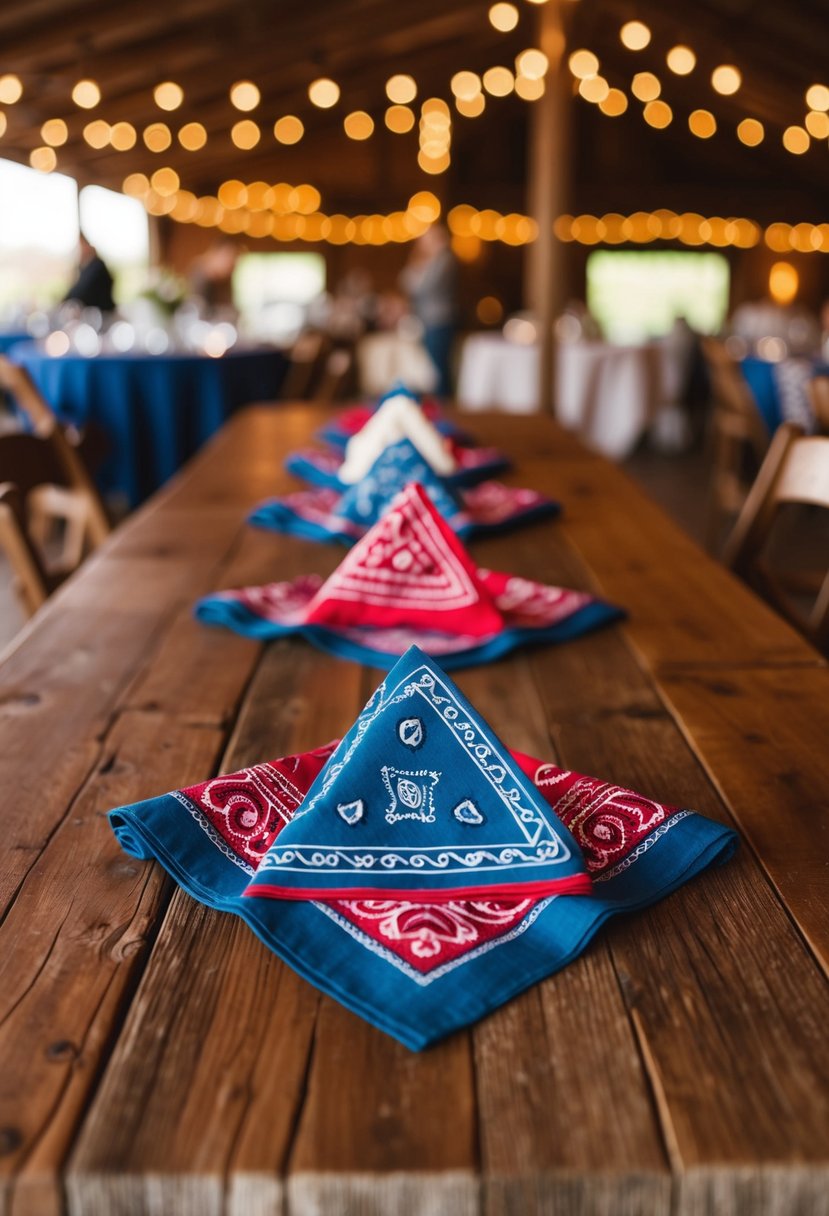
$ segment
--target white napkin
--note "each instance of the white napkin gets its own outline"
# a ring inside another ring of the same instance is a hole
[[[339,481],[349,484],[356,484],[367,474],[376,460],[388,446],[406,438],[410,440],[423,458],[438,475],[446,476],[458,468],[448,442],[426,417],[418,404],[405,395],[399,395],[386,400],[360,431],[351,438],[347,444],[344,461],[338,472]]]

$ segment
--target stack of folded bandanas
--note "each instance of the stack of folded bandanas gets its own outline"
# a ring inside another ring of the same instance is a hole
[[[523,644],[564,641],[623,616],[621,610],[587,593],[565,589],[477,567],[422,486],[414,482],[394,499],[384,514],[352,548],[326,582],[316,575],[213,594],[198,602],[195,615],[203,622],[227,626],[247,636],[268,639],[299,632],[324,650],[374,666],[389,668],[413,642],[440,659],[446,669],[492,660]]]

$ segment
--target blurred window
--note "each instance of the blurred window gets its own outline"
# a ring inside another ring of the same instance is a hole
[[[618,343],[636,343],[668,334],[677,318],[684,318],[693,329],[703,333],[718,332],[726,318],[729,298],[729,265],[724,255],[711,252],[599,250],[590,254],[587,263],[587,305],[608,339]]]
[[[286,252],[282,253],[251,253],[240,255],[233,276],[233,296],[246,336],[266,340],[290,342],[305,324],[311,303],[324,294],[326,282],[326,262],[321,254],[310,252]]]
[[[0,160],[0,319],[26,313],[37,307],[49,306],[61,298],[73,276],[78,240],[78,207],[76,182],[70,177],[57,173],[45,174],[7,160]]]
[[[82,189],[79,196],[80,224],[85,235],[107,265],[114,278],[114,295],[117,303],[132,299],[139,293],[145,284],[149,259],[149,230],[147,213],[139,200],[99,186],[90,185]]]

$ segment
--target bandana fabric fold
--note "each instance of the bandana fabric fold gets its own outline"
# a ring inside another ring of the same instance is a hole
[[[246,895],[296,899],[317,898],[424,899],[432,902],[591,891],[579,849],[500,742],[448,678],[417,647],[412,647],[380,686],[309,791],[300,809],[264,858]]]
[[[260,504],[249,517],[249,522],[255,526],[296,535],[323,542],[337,542],[350,546],[381,518],[395,496],[411,482],[419,482],[453,531],[463,538],[497,533],[519,525],[558,514],[560,505],[534,490],[515,488],[490,481],[464,491],[454,490],[446,479],[438,477],[409,440],[404,439],[386,448],[363,479],[340,496],[335,491],[323,489],[298,492]]]
[[[734,831],[691,812],[505,749],[447,679],[422,653],[412,652],[391,673],[342,742],[224,775],[110,813],[110,822],[122,847],[135,858],[156,858],[187,892],[210,907],[240,915],[269,948],[309,981],[415,1051],[476,1020],[578,956],[607,918],[653,904],[712,863],[726,861],[737,843]],[[469,870],[478,873],[478,886],[447,886],[435,900],[389,891],[390,858],[414,858],[414,832],[420,832],[419,853],[433,838],[446,844],[438,870],[461,865],[465,873],[449,881],[469,884]],[[290,898],[273,897],[274,875],[283,889],[299,852],[321,843],[321,850],[387,858],[387,864],[360,864],[360,886],[340,895],[341,859],[307,899],[297,881]],[[548,880],[557,865],[582,894],[536,892],[533,877],[516,878],[513,890],[487,882],[486,858],[508,827],[514,842],[503,864],[521,866],[518,855],[549,844]],[[451,856],[458,852],[478,863],[464,866]]]
[[[451,668],[491,660],[527,643],[563,641],[623,616],[621,610],[584,593],[551,587],[505,574],[478,569],[421,487],[415,482],[393,501],[388,511],[355,545],[324,584],[317,576],[214,594],[196,604],[196,617],[206,623],[224,625],[246,635],[262,639],[300,632],[322,649],[375,666],[389,669],[413,642],[440,659]]]
[[[343,462],[341,453],[314,448],[302,448],[289,455],[285,461],[285,469],[297,478],[317,487],[337,490],[341,493],[349,489],[349,484],[341,480],[339,474]],[[494,448],[479,448],[455,447],[453,451],[457,468],[445,478],[446,483],[453,488],[474,486],[509,468],[510,462],[503,453]]]
[[[400,394],[386,400],[359,431],[350,438],[346,446],[343,462],[338,473],[339,479],[350,486],[363,480],[386,447],[407,439],[437,475],[446,476],[453,474],[458,466],[450,441],[444,438],[424,413],[418,404],[405,395]]]
[[[405,395],[418,402],[418,397],[401,386],[394,389],[382,397],[374,408],[367,406],[354,406],[339,411],[336,418],[317,431],[317,438],[333,447],[344,449],[351,437],[362,429],[386,400],[398,395]],[[473,441],[470,435],[451,421],[442,417],[439,405],[435,401],[426,400],[419,403],[424,415],[442,435],[465,445],[471,445]]]

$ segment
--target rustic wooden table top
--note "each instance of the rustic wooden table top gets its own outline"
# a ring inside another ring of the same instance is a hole
[[[109,808],[327,740],[348,728],[382,674],[323,655],[296,638],[267,647],[193,622],[191,603],[208,590],[333,568],[341,552],[246,527],[244,514],[259,498],[290,488],[280,457],[308,438],[321,417],[307,407],[277,407],[239,414],[178,478],[126,524],[42,612],[0,664],[0,774],[3,844],[0,872],[0,1214],[158,1215],[533,1214],[815,1216],[829,1212],[829,807],[829,674],[821,658],[686,537],[618,470],[542,419],[475,417],[475,431],[516,458],[511,480],[550,492],[566,505],[563,518],[473,546],[479,563],[599,592],[629,608],[630,621],[567,645],[528,652],[457,676],[465,692],[508,744],[736,824],[744,842],[734,862],[703,875],[665,901],[602,932],[581,959],[472,1028],[417,1056],[316,991],[266,950],[240,921],[199,907],[160,872],[121,853],[104,815]]]

